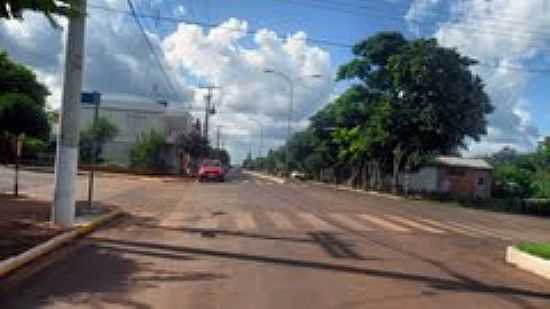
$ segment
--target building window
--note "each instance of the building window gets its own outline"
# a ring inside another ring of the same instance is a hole
[[[464,176],[465,172],[465,170],[463,168],[451,167],[448,170],[448,174],[451,176]]]
[[[485,178],[482,177],[478,178],[477,184],[481,186],[482,185],[484,185],[484,179]]]

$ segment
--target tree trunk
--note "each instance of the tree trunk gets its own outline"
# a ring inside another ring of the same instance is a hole
[[[404,154],[402,150],[401,145],[399,145],[394,149],[393,154],[393,165],[392,186],[392,192],[394,193],[398,193],[399,181],[399,172],[402,159]]]
[[[368,174],[369,170],[368,168],[368,164],[364,162],[362,165],[361,172],[361,188],[365,190],[368,188]]]

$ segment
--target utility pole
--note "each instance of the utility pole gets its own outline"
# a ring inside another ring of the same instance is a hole
[[[94,109],[94,113],[93,126],[96,132],[95,131],[92,150],[92,158],[91,167],[89,176],[88,191],[88,203],[89,211],[93,211],[93,197],[94,193],[95,173],[97,158],[98,149],[99,147],[97,137],[97,132],[98,128],[97,127],[99,118],[100,96],[99,92],[93,92]]]
[[[220,125],[218,125],[217,127],[216,125],[217,131],[216,137],[217,141],[216,146],[218,150],[221,150],[220,143],[221,133],[220,135],[220,130],[222,126]]]
[[[58,133],[55,168],[55,182],[54,201],[52,211],[52,222],[63,227],[71,227],[74,221],[75,211],[75,191],[78,163],[79,126],[80,101],[82,84],[85,28],[86,16],[86,0],[76,0],[74,6],[78,13],[70,17],[68,29],[66,48],[63,93],[63,99],[61,109],[60,128]]]
[[[207,86],[205,87],[199,87],[202,89],[207,89],[208,93],[205,97],[206,102],[205,103],[205,117],[204,122],[203,135],[207,142],[208,142],[209,138],[209,117],[211,114],[215,114],[215,109],[212,105],[213,89],[216,89],[220,87],[214,86]]]
[[[263,126],[260,126],[260,138],[259,153],[259,157],[263,157],[263,143],[264,145],[263,139],[264,137]]]

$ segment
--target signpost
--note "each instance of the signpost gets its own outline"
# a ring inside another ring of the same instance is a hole
[[[93,196],[94,192],[95,172],[97,157],[96,159],[97,151],[98,146],[96,138],[94,138],[92,149],[91,167],[90,169],[88,187],[88,206],[90,211],[94,210],[93,209]],[[94,114],[93,127],[96,128],[99,116],[99,109],[101,98],[101,94],[97,92],[83,92],[81,95],[81,100],[82,104],[87,104],[94,105]]]
[[[18,184],[19,180],[19,160],[21,156],[22,150],[23,141],[25,137],[25,134],[20,134],[15,137],[16,150],[15,167],[14,195],[17,197],[19,192],[19,188]]]

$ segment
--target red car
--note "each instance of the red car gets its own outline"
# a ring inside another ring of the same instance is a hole
[[[208,180],[213,180],[223,182],[225,177],[225,172],[222,163],[218,160],[213,160],[207,159],[202,162],[199,168],[198,174],[198,178],[200,182]]]

